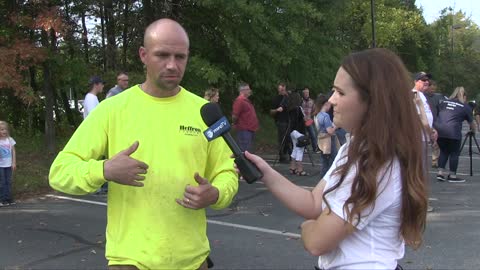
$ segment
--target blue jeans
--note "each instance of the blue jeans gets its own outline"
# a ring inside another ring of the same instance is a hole
[[[332,164],[334,156],[333,159],[331,155],[332,154],[321,154],[320,157],[321,163],[322,169],[321,167],[320,177],[322,178],[327,172],[330,168]]]
[[[340,145],[341,146],[346,143],[346,131],[344,130],[345,129],[339,128],[335,130],[336,135]]]
[[[11,201],[12,201],[11,190],[12,168],[10,167],[1,167],[0,170],[0,202]]]
[[[248,151],[250,152],[252,151],[252,147],[255,134],[255,132],[247,130],[238,130],[237,133],[237,142],[242,152]]]
[[[461,140],[450,139],[446,138],[438,138],[437,142],[440,149],[440,155],[438,161],[438,167],[444,169],[446,168],[447,160],[449,160],[449,168],[450,172],[456,174],[458,166],[460,153],[461,144]]]

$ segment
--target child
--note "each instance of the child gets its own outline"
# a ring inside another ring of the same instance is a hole
[[[10,137],[8,125],[5,121],[0,121],[0,206],[14,205],[15,203],[13,200],[11,193],[12,172],[16,170],[16,154],[14,145],[16,144],[15,140]]]

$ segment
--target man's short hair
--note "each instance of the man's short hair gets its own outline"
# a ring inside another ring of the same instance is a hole
[[[105,81],[101,78],[98,76],[92,76],[89,80],[89,86],[93,86],[92,85],[101,83],[105,84]]]
[[[243,88],[247,87],[248,85],[249,87],[249,84],[244,82],[240,82],[238,85],[238,90],[239,92],[243,90]]]
[[[124,71],[121,71],[117,73],[116,77],[123,75],[129,76],[128,75],[128,73]]]

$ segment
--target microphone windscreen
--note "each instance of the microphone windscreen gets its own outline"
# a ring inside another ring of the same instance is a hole
[[[216,122],[221,118],[223,117],[223,114],[219,105],[215,103],[210,102],[205,104],[201,107],[200,113],[201,111],[201,116],[203,120],[207,126],[210,126]]]

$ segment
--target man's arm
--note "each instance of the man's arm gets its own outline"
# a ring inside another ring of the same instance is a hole
[[[103,174],[104,160],[99,159],[106,153],[107,135],[105,126],[106,118],[106,110],[99,108],[93,112],[81,123],[63,150],[57,156],[51,166],[49,176],[49,182],[52,187],[57,190],[68,194],[79,195],[90,193],[95,191],[106,181]]]
[[[239,115],[241,111],[241,102],[237,99],[236,99],[233,104],[232,113],[232,124],[236,124]]]
[[[231,158],[232,152],[223,139],[218,139],[210,142],[209,145],[207,161],[207,166],[204,177],[210,181],[211,185],[218,190],[218,198],[215,203],[209,206],[214,209],[221,209],[227,207],[232,201],[238,190],[238,176],[233,165],[233,159]]]

